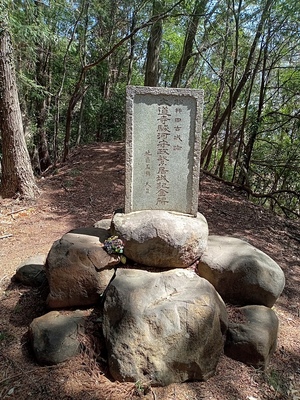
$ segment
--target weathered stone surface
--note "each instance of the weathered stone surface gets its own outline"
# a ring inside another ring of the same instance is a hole
[[[34,319],[30,325],[29,332],[34,353],[35,356],[38,362],[43,365],[51,365],[60,363],[69,359],[76,355],[79,351],[80,345],[78,334],[83,333],[84,331],[84,318],[83,313],[78,311],[68,315],[61,314],[57,311],[52,311],[42,316]]]
[[[31,257],[26,260],[18,267],[14,276],[15,280],[25,285],[36,287],[40,286],[47,282],[46,274],[44,264],[45,264],[46,256],[41,254]]]
[[[173,267],[174,268],[183,268],[187,267],[197,260],[203,253],[207,245],[208,229],[207,221],[202,214],[198,213],[196,218],[180,214],[176,214],[161,210],[149,210],[123,214],[115,214],[112,221],[111,232],[121,238],[125,242],[124,252],[125,256],[137,262],[150,266],[161,268]]]
[[[95,303],[99,300],[99,296],[103,293],[115,272],[113,266],[119,263],[119,257],[114,255],[109,255],[102,247],[104,240],[109,237],[109,233],[105,230],[98,228],[81,228],[70,232],[66,234],[59,240],[54,243],[48,255],[46,263],[46,270],[50,291],[47,301],[49,308],[56,308],[90,305]]]
[[[238,309],[245,316],[246,322],[241,324],[234,323],[230,323],[227,333],[227,337],[225,345],[225,354],[229,357],[255,367],[264,369],[268,366],[270,357],[274,352],[276,348],[278,331],[278,319],[274,311],[267,307],[263,306],[246,306]]]
[[[104,304],[103,331],[107,346],[108,353],[109,371],[116,380],[123,381],[150,381],[152,385],[167,385],[173,382],[182,382],[193,379],[200,380],[205,380],[214,374],[219,357],[223,350],[223,335],[227,327],[227,313],[224,303],[211,284],[198,276],[194,272],[184,269],[177,269],[159,273],[128,269],[118,269],[115,278],[108,287]]]
[[[197,215],[198,205],[201,141],[203,98],[203,90],[199,89],[126,86],[126,150],[125,209],[126,213],[143,210],[159,210],[174,211],[188,214]]]
[[[105,230],[109,233],[111,223],[111,219],[109,218],[107,219],[103,219],[98,221],[93,225],[95,229],[96,228],[100,228]]]
[[[242,305],[256,304],[272,307],[275,302],[282,292],[285,284],[285,279],[283,271],[276,262],[267,255],[245,241],[231,237],[213,236],[209,236],[207,248],[202,256],[198,265],[198,274],[211,282],[223,299],[233,304]]]

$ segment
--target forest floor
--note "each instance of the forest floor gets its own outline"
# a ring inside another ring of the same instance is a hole
[[[208,176],[201,174],[199,198],[199,211],[207,218],[210,234],[227,235],[246,240],[273,258],[283,269],[286,279],[285,289],[273,308],[279,317],[280,327],[277,348],[266,371],[259,371],[222,355],[215,376],[205,382],[191,382],[171,385],[164,388],[154,387],[141,383],[121,383],[110,380],[106,370],[96,362],[92,347],[69,361],[55,366],[43,367],[36,364],[28,340],[28,327],[33,319],[47,312],[45,305],[45,292],[39,289],[26,287],[11,280],[17,267],[30,256],[48,253],[54,241],[73,228],[90,226],[101,219],[112,217],[114,210],[124,207],[124,143],[105,143],[78,147],[72,153],[68,162],[49,172],[37,181],[42,194],[35,202],[1,199],[0,211],[0,399],[65,400],[69,399],[120,400],[124,399],[183,400],[201,399],[226,400],[300,399],[300,305],[299,296],[300,274],[300,223],[281,218],[249,202],[243,193]]]

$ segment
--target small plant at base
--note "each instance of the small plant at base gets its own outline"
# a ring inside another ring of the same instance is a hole
[[[264,376],[265,380],[268,384],[275,392],[280,394],[282,395],[287,393],[287,384],[283,377],[282,376],[278,371],[272,369],[268,372],[264,373]]]
[[[0,342],[9,341],[13,340],[14,336],[9,333],[10,332],[4,331],[0,331]]]
[[[141,397],[141,396],[145,395],[151,391],[150,381],[149,383],[145,383],[139,380],[135,382],[135,387],[134,394],[135,394]]]
[[[123,254],[124,248],[124,244],[122,240],[116,236],[112,236],[105,240],[104,243],[104,248],[107,252],[109,254],[116,254],[120,255],[121,262],[124,264],[126,263],[126,258]]]
[[[69,173],[69,176],[74,177],[80,176],[81,175],[81,171],[80,170],[75,168],[76,169],[72,169]]]

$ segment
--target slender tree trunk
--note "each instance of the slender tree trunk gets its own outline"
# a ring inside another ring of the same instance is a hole
[[[81,140],[82,134],[82,125],[84,110],[84,105],[85,95],[84,95],[81,102],[80,107],[79,119],[78,124],[77,136],[76,143],[77,147],[79,145]]]
[[[228,0],[228,9],[230,6],[230,2],[232,2],[232,7],[235,23],[235,31],[234,35],[235,39],[234,50],[233,48],[234,55],[229,92],[229,108],[227,116],[227,121],[222,153],[220,160],[218,171],[220,177],[223,178],[224,170],[225,166],[225,162],[227,151],[227,144],[229,140],[230,136],[231,126],[231,116],[233,109],[233,90],[235,85],[239,54],[239,32],[240,28],[239,24],[240,14],[242,4],[242,0],[239,0],[238,9],[236,13],[235,6],[235,0]]]
[[[226,61],[228,57],[228,40],[230,36],[229,33],[229,13],[227,13],[226,22],[226,32],[224,40],[224,44],[222,58],[220,69],[221,72],[219,76],[219,82],[220,82],[217,96],[213,107],[215,110],[211,133],[206,142],[201,154],[201,166],[206,170],[208,169],[211,159],[213,147],[214,143],[216,142],[215,127],[220,117],[221,111],[221,104],[223,97],[225,89],[226,82],[225,73],[225,69]]]
[[[274,0],[267,0],[263,9],[259,23],[250,49],[249,54],[245,68],[241,78],[236,86],[233,91],[230,101],[213,128],[209,137],[209,141],[213,142],[214,137],[218,134],[221,128],[231,111],[235,106],[237,101],[240,96],[243,89],[248,80],[251,75],[253,62],[259,41],[262,35],[265,22],[268,17],[271,6]]]
[[[185,38],[183,50],[182,55],[174,73],[173,79],[170,87],[178,87],[180,84],[183,75],[186,68],[187,64],[191,57],[193,52],[193,46],[198,27],[200,18],[204,13],[207,1],[208,0],[196,0],[194,5],[193,14],[189,22]]]
[[[33,173],[23,131],[23,126],[17,88],[12,44],[7,24],[7,16],[0,12],[0,128],[2,140],[2,171],[1,192],[4,197],[11,197],[19,195],[25,198],[35,198],[38,192]]]
[[[37,135],[36,133],[39,160],[40,170],[42,172],[46,170],[51,164],[51,161],[49,152],[47,134],[45,125],[48,113],[48,107],[49,101],[45,96],[42,98],[38,98],[36,102],[36,115]],[[36,72],[36,76],[37,84],[45,88],[48,88],[47,69],[47,58],[44,58],[44,51],[38,46],[37,53]]]
[[[261,76],[261,81],[259,97],[259,102],[257,110],[256,122],[252,125],[249,138],[247,143],[245,147],[245,151],[243,163],[243,167],[240,172],[239,178],[238,180],[241,185],[245,185],[248,179],[252,154],[255,142],[259,133],[264,104],[265,95],[268,76],[267,69],[267,64],[269,48],[269,31],[267,38],[266,43],[263,50],[263,58]],[[260,50],[259,59],[261,58],[262,48]],[[255,75],[258,68],[258,63],[254,73]]]
[[[39,96],[36,101],[36,119],[37,131],[36,135],[39,160],[39,166],[40,172],[45,171],[51,164],[51,162],[48,145],[48,141],[46,129],[46,123],[48,112],[48,105],[50,102],[49,95],[43,94],[43,96]],[[50,49],[44,48],[43,44],[36,43],[36,84],[45,89],[49,90],[49,85],[48,66],[50,54]],[[41,2],[35,1],[35,5],[37,24],[39,24]]]
[[[127,77],[127,85],[130,85],[132,76],[133,67],[134,57],[135,41],[135,37],[133,36],[131,36],[130,43],[130,50],[129,61]],[[133,32],[136,26],[136,18],[135,11],[133,11],[133,13],[131,23],[130,32]]]
[[[146,86],[150,86],[154,87],[158,86],[159,80],[159,60],[160,48],[162,37],[162,21],[163,20],[159,19],[152,25],[148,42],[147,51],[146,66],[144,84]],[[154,17],[162,13],[164,8],[165,2],[160,0],[153,0],[153,15]]]

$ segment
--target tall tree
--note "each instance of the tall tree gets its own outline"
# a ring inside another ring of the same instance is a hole
[[[48,143],[46,125],[46,119],[47,119],[50,101],[49,84],[49,63],[51,50],[50,46],[44,44],[39,42],[40,43],[36,43],[36,82],[39,87],[43,88],[43,92],[36,96],[36,118],[37,136],[36,140],[38,144],[38,149],[39,167],[40,173],[44,171],[51,165],[51,161],[48,147]],[[42,3],[35,1],[36,13],[36,20],[38,27],[41,16],[40,6],[42,8]]]
[[[231,89],[230,100],[224,110],[219,117],[215,124],[203,149],[202,154],[202,160],[204,160],[209,152],[214,139],[219,132],[225,121],[228,117],[235,106],[247,82],[251,75],[259,41],[263,33],[263,28],[265,23],[268,18],[271,6],[274,0],[267,0],[262,10],[261,14],[251,46],[249,52],[244,70],[240,78],[234,88]]]
[[[178,87],[180,84],[182,76],[186,68],[188,62],[192,56],[193,52],[193,47],[195,38],[200,20],[200,17],[204,15],[204,11],[206,6],[207,0],[196,0],[194,6],[191,18],[189,20],[185,38],[182,54],[175,71],[171,85],[171,87]]]
[[[33,173],[25,140],[17,87],[12,44],[8,26],[8,18],[5,10],[0,8],[0,127],[2,142],[2,169],[1,192],[4,197],[11,197],[19,195],[25,198],[35,198],[38,192]]]
[[[159,80],[159,62],[160,46],[162,39],[162,19],[156,19],[163,11],[165,5],[165,1],[157,0],[153,0],[153,18],[158,20],[151,26],[150,34],[147,47],[147,52],[146,65],[144,85],[154,87],[158,86]]]

